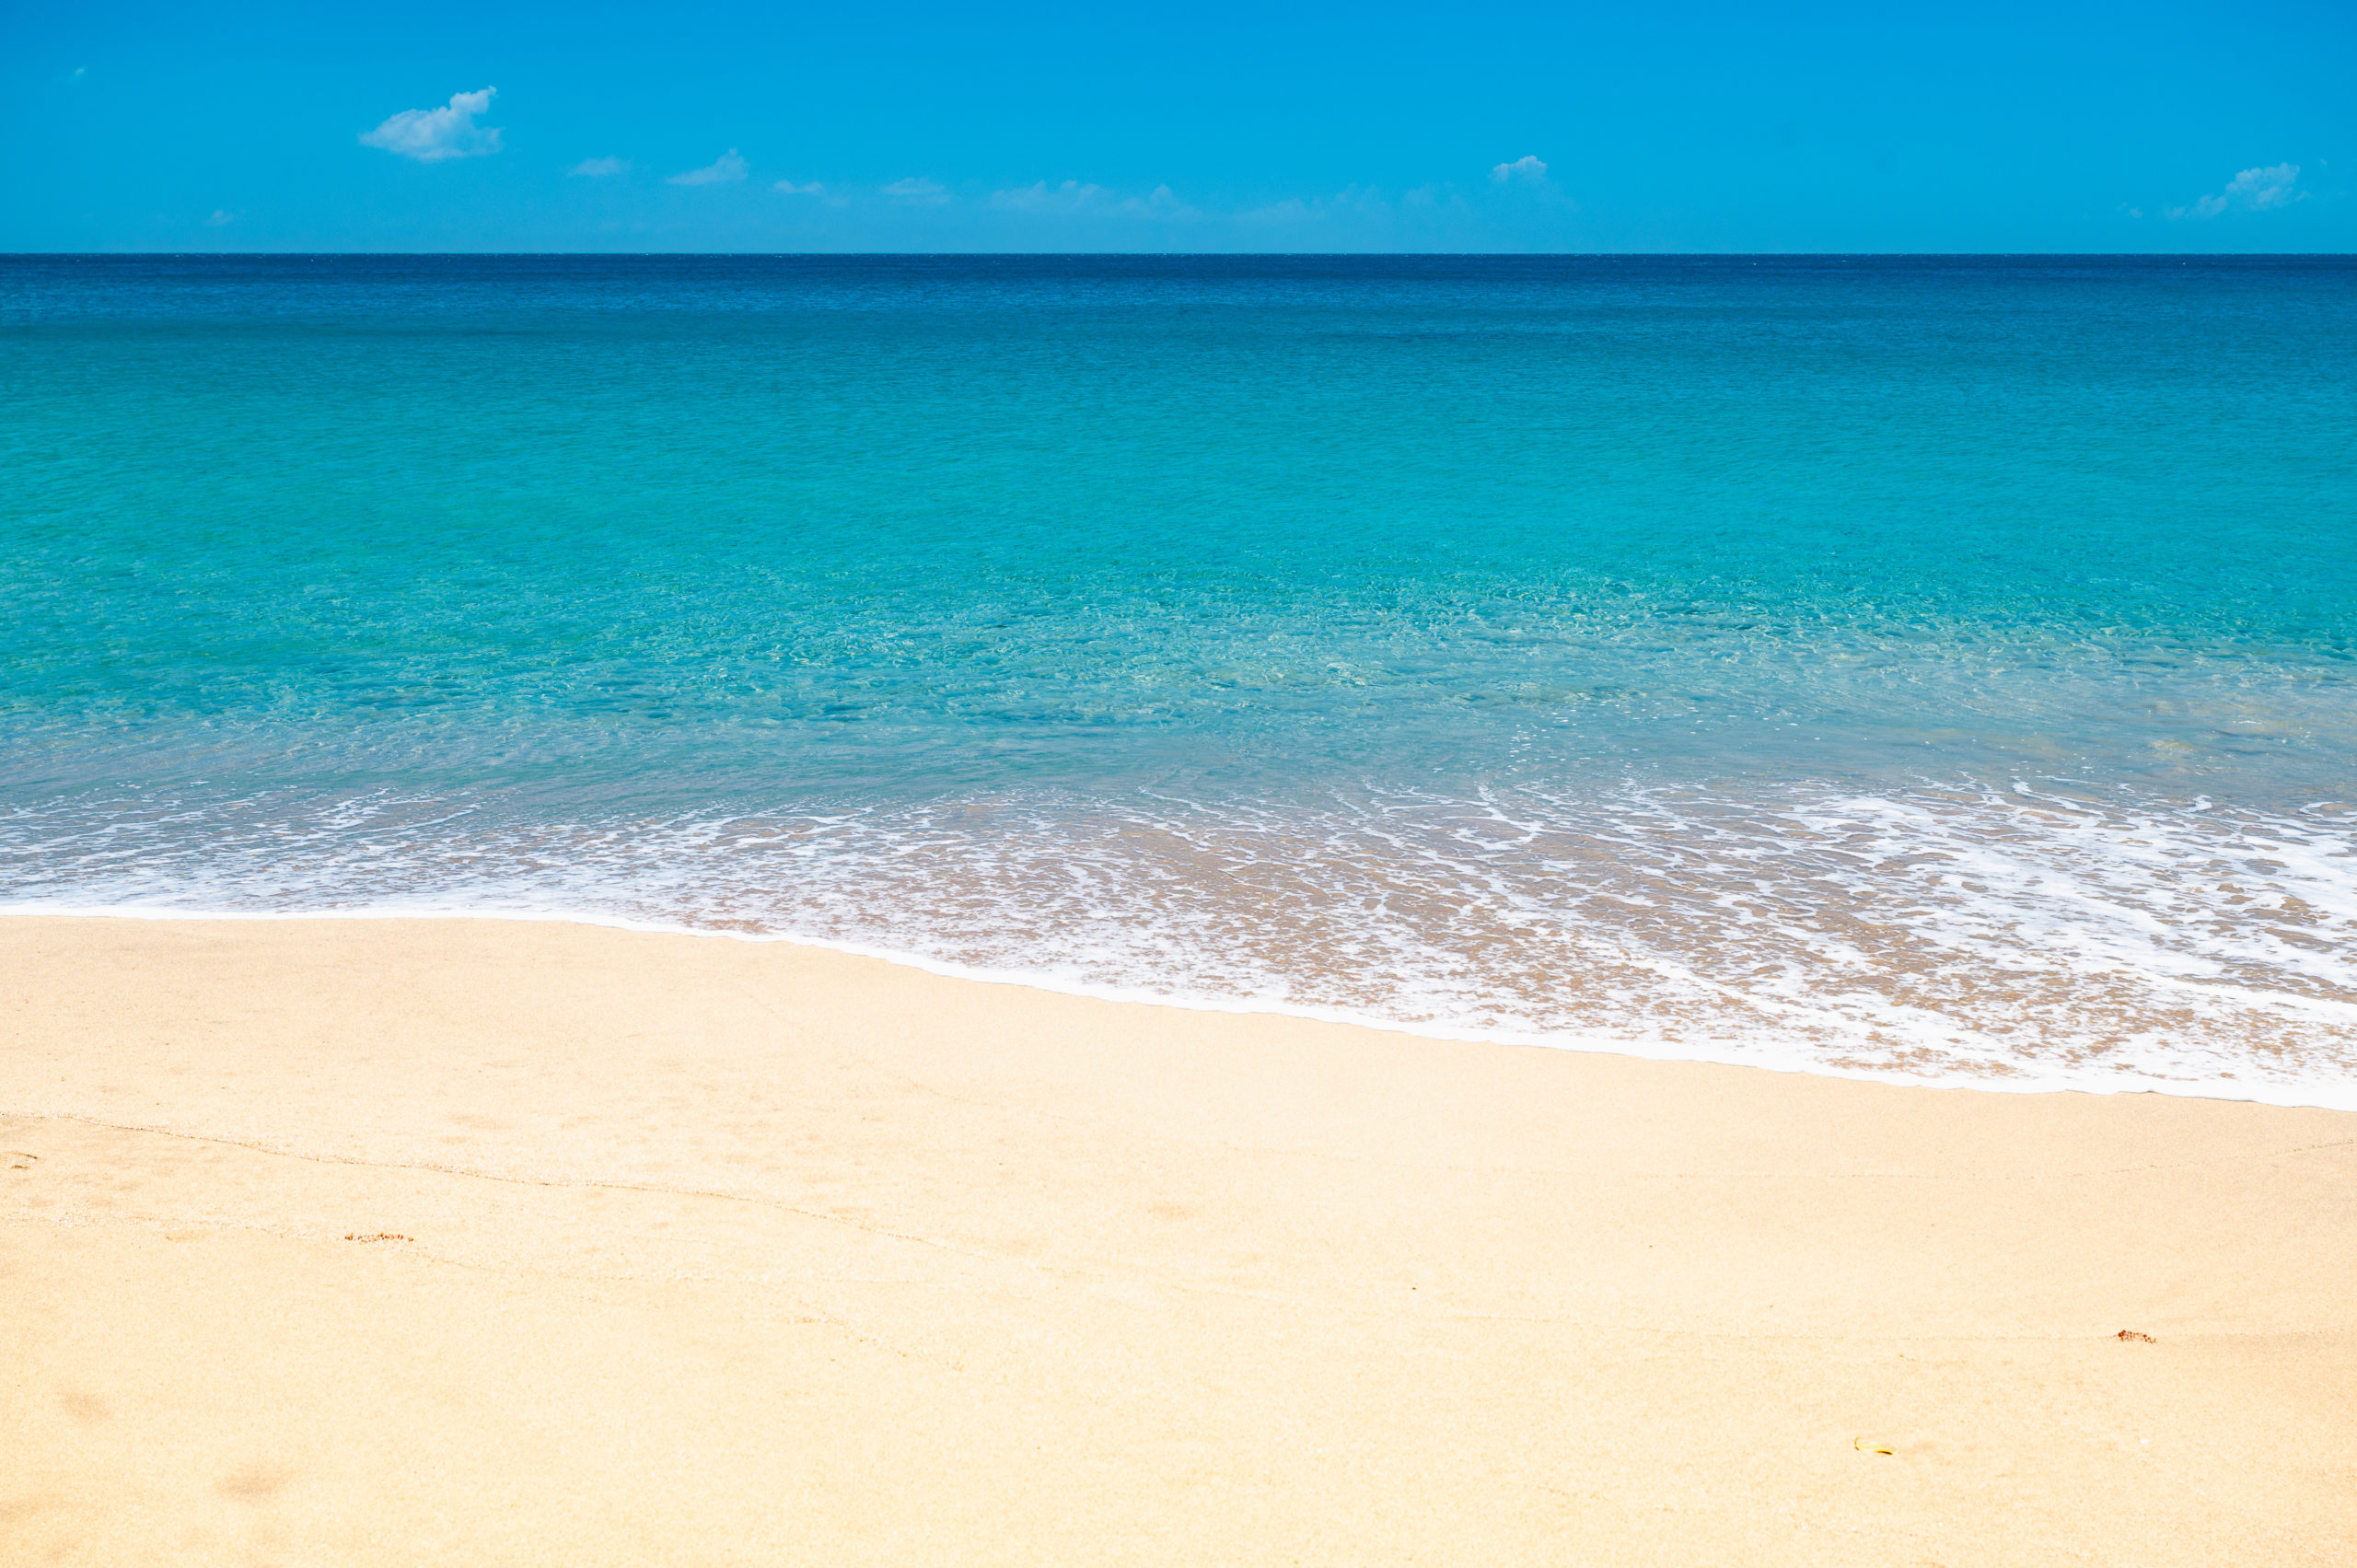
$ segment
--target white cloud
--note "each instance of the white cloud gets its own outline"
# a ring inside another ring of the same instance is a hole
[[[1178,199],[1167,185],[1160,185],[1145,196],[1125,195],[1097,185],[1068,180],[1054,187],[1040,180],[1030,186],[994,192],[988,203],[998,210],[1046,215],[1132,218],[1184,221],[1201,217],[1200,213]]]
[[[224,226],[235,221],[235,215],[221,209],[215,209],[203,222],[208,226]]]
[[[741,181],[748,173],[748,164],[733,146],[709,165],[668,176],[668,182],[679,185],[698,186]]]
[[[404,110],[390,116],[376,128],[358,136],[363,144],[421,161],[429,162],[491,154],[501,150],[501,130],[475,124],[476,117],[487,112],[496,89],[489,87],[479,91],[454,94],[446,108]]]
[[[614,157],[601,157],[586,159],[568,169],[568,175],[579,177],[600,178],[627,173],[633,166],[631,160]]]
[[[851,197],[840,190],[829,187],[819,181],[796,182],[790,180],[782,180],[775,182],[772,188],[783,194],[812,198],[829,208],[842,208],[850,204]]]
[[[1503,184],[1518,180],[1533,183],[1543,183],[1547,181],[1549,166],[1535,156],[1526,156],[1518,159],[1495,165],[1491,171],[1491,180]]]
[[[921,178],[907,178],[882,187],[883,193],[902,201],[923,204],[939,204],[949,200],[946,188],[932,180]]]
[[[2230,210],[2264,211],[2282,208],[2306,198],[2309,192],[2294,190],[2301,167],[2287,163],[2239,171],[2222,192],[2200,198],[2189,206],[2166,209],[2168,217],[2205,219],[2216,217]]]
[[[1323,224],[1337,221],[1387,223],[1394,215],[1394,205],[1380,188],[1352,185],[1329,198],[1318,198],[1306,201],[1295,197],[1234,214],[1235,220],[1240,224],[1261,226],[1286,226],[1308,223]]]

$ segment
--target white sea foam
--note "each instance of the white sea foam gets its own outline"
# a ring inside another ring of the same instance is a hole
[[[924,807],[552,824],[514,820],[497,800],[380,794],[336,801],[80,799],[0,822],[0,886],[11,909],[225,913],[413,912],[548,914],[824,942],[969,973],[1097,993],[1348,1017],[1428,1031],[1987,1086],[2144,1089],[2357,1107],[2357,815],[2340,806],[2274,814],[2020,784],[1978,789],[1710,791],[1633,787],[1585,795],[1519,788],[1457,798],[1373,788],[1296,802],[994,796]]]

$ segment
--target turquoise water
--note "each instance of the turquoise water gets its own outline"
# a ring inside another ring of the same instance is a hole
[[[1937,1080],[2145,1087],[2357,1104],[2357,264],[2335,259],[244,258],[0,259],[0,903],[35,909],[539,912],[819,938],[1096,990],[1340,1012],[1432,1028]]]

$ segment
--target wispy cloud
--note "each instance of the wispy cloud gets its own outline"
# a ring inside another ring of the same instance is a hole
[[[796,182],[791,180],[781,180],[774,182],[772,189],[783,194],[813,198],[825,206],[834,208],[845,207],[851,203],[851,197],[841,190],[830,188],[819,181]]]
[[[372,131],[359,134],[363,144],[426,163],[491,154],[501,150],[501,130],[475,124],[476,117],[487,112],[497,89],[488,87],[477,91],[454,94],[446,107],[427,110],[408,110],[391,115]]]
[[[1518,181],[1527,183],[1543,183],[1547,181],[1549,166],[1536,156],[1527,156],[1509,162],[1500,162],[1491,169],[1491,178],[1493,182],[1505,184]]]
[[[949,201],[948,193],[943,186],[930,180],[922,178],[907,178],[881,187],[883,193],[897,200],[920,204],[940,204]]]
[[[1094,184],[1067,180],[1052,187],[1043,180],[1028,186],[997,191],[989,199],[989,204],[997,210],[1055,216],[1087,216],[1180,221],[1193,220],[1202,215],[1178,198],[1167,185],[1160,185],[1145,195],[1125,194]]]
[[[223,209],[215,209],[203,222],[208,226],[225,226],[234,222],[237,215]]]
[[[701,186],[740,181],[746,178],[749,165],[733,146],[709,165],[668,176],[668,182],[686,186]]]
[[[586,159],[574,166],[567,172],[571,177],[602,178],[627,173],[633,166],[631,160],[616,157],[598,157]]]
[[[2236,174],[2221,192],[2200,198],[2189,205],[2165,209],[2170,218],[2212,219],[2231,210],[2261,211],[2279,209],[2307,198],[2308,192],[2295,189],[2301,167],[2287,162],[2274,166],[2247,168]]]
[[[1379,188],[1352,185],[1330,196],[1311,199],[1291,198],[1235,213],[1235,221],[1248,226],[1293,226],[1307,224],[1327,224],[1341,220],[1381,223],[1394,215],[1394,204]]]

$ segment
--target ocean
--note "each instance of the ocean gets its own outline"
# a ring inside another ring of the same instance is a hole
[[[153,257],[0,258],[0,909],[17,912],[540,914],[816,941],[1073,990],[1365,1019],[1430,1031],[1994,1088],[2148,1089],[2357,1108],[2357,261],[2342,258],[1438,257]]]

